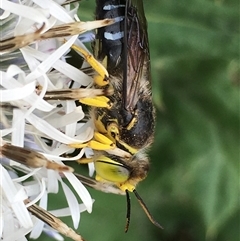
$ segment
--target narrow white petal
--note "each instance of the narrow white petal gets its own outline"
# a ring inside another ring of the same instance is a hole
[[[46,194],[46,184],[44,179],[42,177],[41,182],[40,188],[41,192],[39,193],[38,194],[35,198],[28,203],[27,202],[26,207],[28,207],[36,203],[40,200],[41,203],[41,201]]]
[[[43,230],[48,236],[53,238],[55,240],[60,241],[64,241],[64,238],[55,230],[48,226],[44,226]]]
[[[12,133],[13,129],[14,128],[10,128],[6,129],[0,130],[0,136],[3,137],[11,133]]]
[[[75,123],[75,124],[79,121],[83,119],[85,115],[83,111],[81,106],[77,107],[74,108],[76,109],[71,112],[62,116],[57,115],[55,118],[45,118],[46,121],[48,121],[48,123],[56,128],[58,128],[73,124]],[[76,107],[74,100],[73,103]],[[68,134],[67,131],[66,134]],[[72,136],[71,134],[70,136]]]
[[[78,121],[76,121],[70,124],[66,125],[65,126],[65,134],[71,137],[74,137],[76,132],[77,124]],[[67,113],[66,115],[73,112],[75,109],[76,111],[76,105],[75,101],[66,101],[66,113]],[[81,117],[82,119],[84,116],[83,111]],[[80,109],[79,109],[80,111],[82,110]]]
[[[37,223],[37,225],[35,225],[30,235],[30,239],[31,238],[37,239],[41,234],[43,230],[44,224],[40,219]],[[42,196],[42,197],[40,201],[39,206],[46,210],[47,208],[47,201],[48,199],[46,193]]]
[[[32,227],[33,224],[28,211],[26,208],[26,207],[23,202],[26,198],[26,197],[21,200],[16,200],[16,202],[12,203],[12,201],[16,199],[16,195],[18,194],[18,191],[16,187],[12,181],[6,170],[0,164],[0,172],[2,175],[2,184],[1,182],[2,187],[3,195],[5,195],[13,210],[17,218],[23,227],[26,228]]]
[[[72,22],[73,20],[66,11],[65,9],[58,4],[51,0],[40,0],[42,1],[36,0],[31,0],[39,6],[43,8],[45,8],[49,9],[51,15],[52,15],[57,19],[60,21],[65,22],[65,23]]]
[[[31,239],[35,239],[39,238],[39,237],[41,234],[44,226],[44,222],[38,219],[31,232],[29,236]]]
[[[48,176],[47,177],[48,182],[47,183],[47,189],[48,193],[58,193],[59,189],[59,185],[58,180],[59,175],[56,171],[52,170],[48,170],[47,173]]]
[[[52,151],[51,154],[46,154],[46,153],[44,154],[42,153],[46,158],[51,159],[57,161],[75,161],[81,158],[84,154],[84,149],[81,150],[78,155],[77,155],[73,157],[61,157],[60,155],[64,154],[62,153],[66,153],[71,150],[73,149],[65,145],[60,145],[60,147],[59,148]]]
[[[14,109],[13,112],[12,127],[13,125],[14,131],[12,133],[12,140],[11,144],[22,147],[24,146],[24,140],[25,122],[24,115],[22,111],[18,109]]]
[[[86,86],[93,82],[92,78],[87,75],[78,69],[67,63],[63,61],[58,58],[56,61],[52,61],[51,63],[53,68],[64,74],[64,75],[77,82],[84,86]],[[45,61],[50,55],[50,54],[43,53],[28,46],[23,48],[21,50],[24,56],[28,54],[41,61]],[[65,50],[62,55],[72,46],[70,45],[71,46],[66,46]]]
[[[24,184],[24,188],[26,192],[29,197],[38,195],[41,189],[40,190],[39,183],[35,181],[31,181],[29,182],[25,182]]]
[[[29,228],[21,228],[14,230],[15,231],[7,234],[6,233],[6,238],[5,236],[3,241],[15,241],[17,236],[18,238],[22,237],[22,238],[31,231],[32,227]],[[8,224],[10,224],[9,222]]]
[[[2,79],[1,85],[5,88],[7,89],[22,88],[23,84],[22,84],[16,80],[16,79],[12,76],[21,74],[21,72],[17,71],[16,71],[18,67],[14,65],[12,65],[8,68],[7,73],[3,72],[0,72]],[[45,111],[47,112],[52,110],[52,109],[56,107],[52,105],[45,101],[40,98],[39,97],[34,91],[32,94],[22,99],[25,100],[30,105],[35,102],[38,101],[38,103],[37,108],[40,110]],[[33,80],[32,83],[34,83]],[[25,79],[25,74],[24,77]]]
[[[20,237],[22,238],[19,238],[15,241],[28,241],[26,237]]]
[[[89,172],[89,176],[92,177],[93,176],[95,171],[95,167],[93,162],[92,162],[88,164]]]
[[[50,210],[49,212],[57,217],[65,217],[71,215],[71,213],[69,207],[65,208],[53,210]],[[83,212],[87,210],[85,205],[82,203],[77,205],[79,206],[79,211],[82,212]],[[91,201],[94,202],[94,200]]]
[[[1,8],[15,14],[29,19],[39,23],[47,22],[48,21],[46,17],[37,9],[23,5],[15,3],[5,0],[1,0]]]
[[[2,201],[3,203],[2,199],[2,195],[0,201],[0,237],[2,237],[4,225],[3,222],[4,218],[3,220],[3,206]],[[0,182],[0,186],[2,186],[1,183],[1,179]],[[0,173],[1,175],[1,171]]]
[[[46,73],[51,67],[60,57],[64,55],[66,51],[70,48],[77,38],[77,36],[72,36],[68,41],[61,46],[52,54],[37,67],[34,71],[29,74],[26,78],[27,81],[31,81],[41,76],[43,74],[41,73]],[[22,48],[22,51],[24,51],[24,48]]]
[[[62,185],[63,190],[67,200],[71,215],[73,222],[74,228],[77,229],[79,224],[80,218],[80,212],[78,202],[75,196],[69,187],[62,181],[60,181]]]
[[[8,102],[22,99],[28,96],[35,91],[35,82],[32,82],[28,84],[23,86],[24,87],[17,88],[6,90],[0,90],[1,101],[4,102]]]
[[[43,133],[51,138],[56,140],[62,143],[67,144],[79,142],[83,142],[86,140],[83,140],[71,138],[59,131],[57,129],[50,125],[45,121],[33,114],[30,114],[26,119],[37,129]]]
[[[85,187],[76,177],[73,173],[69,173],[65,172],[64,174],[73,187],[76,191],[79,196],[85,205],[87,209],[87,210],[90,214],[92,211],[92,199],[89,193]]]

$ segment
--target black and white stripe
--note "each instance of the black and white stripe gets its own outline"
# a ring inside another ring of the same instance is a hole
[[[96,18],[101,19],[110,18],[115,20],[115,23],[109,26],[104,27],[99,29],[96,36],[96,39],[99,39],[101,43],[101,48],[98,53],[99,59],[104,58],[106,55],[108,58],[108,66],[110,69],[115,67],[119,62],[121,58],[123,50],[124,26],[124,19],[126,3],[126,0],[98,0],[97,3]]]

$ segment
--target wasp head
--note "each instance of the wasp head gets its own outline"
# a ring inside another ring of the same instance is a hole
[[[97,157],[95,161],[95,167],[97,175],[97,179],[113,183],[117,186],[123,191],[127,190],[131,192],[135,189],[136,185],[146,177],[149,169],[149,162],[148,157],[143,153],[139,152],[129,158],[113,155],[106,153]]]

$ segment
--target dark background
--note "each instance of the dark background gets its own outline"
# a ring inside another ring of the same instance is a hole
[[[92,214],[82,213],[79,231],[87,241],[228,241],[240,241],[239,175],[240,155],[239,148],[240,144],[239,131],[239,89],[240,83],[239,52],[239,0],[145,0],[144,5],[147,19],[150,45],[154,102],[157,110],[157,125],[154,144],[149,154],[151,158],[151,169],[147,178],[136,188],[142,197],[154,216],[165,229],[161,230],[150,223],[134,196],[132,194],[132,212],[130,228],[128,234],[124,233],[126,209],[126,197],[89,190],[95,201]],[[81,0],[79,14],[81,20],[93,20],[95,1]],[[49,209],[64,207],[66,202],[64,197],[56,203],[56,196],[53,194]],[[86,173],[86,167],[79,166],[78,173]],[[51,240],[45,235],[41,235],[42,240]],[[71,219],[65,219],[69,224],[72,228]]]

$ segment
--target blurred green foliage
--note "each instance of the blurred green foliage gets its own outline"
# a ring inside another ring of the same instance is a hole
[[[239,29],[239,0],[233,0],[145,0],[144,5],[147,19],[150,45],[154,102],[157,110],[157,124],[155,142],[150,152],[151,162],[151,170],[147,179],[140,184],[137,189],[141,195],[156,219],[160,222],[165,230],[160,230],[151,224],[133,196],[132,201],[132,216],[129,233],[124,233],[126,206],[125,197],[101,193],[94,190],[89,190],[95,200],[93,214],[83,213],[79,231],[87,241],[146,241],[240,241],[240,201],[239,197],[240,157],[240,145],[239,88],[240,84],[239,47],[240,40]],[[82,1],[80,3],[79,15],[82,20],[93,20],[95,0]],[[42,240],[48,240],[44,234]],[[52,208],[57,203],[51,203]]]

